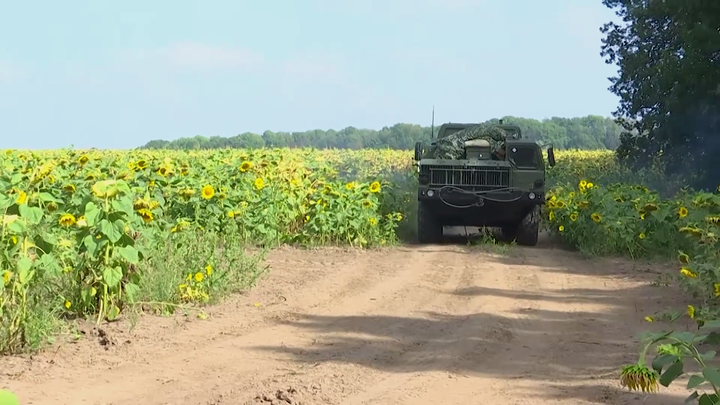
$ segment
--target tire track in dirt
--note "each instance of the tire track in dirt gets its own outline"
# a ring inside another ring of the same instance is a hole
[[[304,250],[285,248],[271,253],[267,262],[273,268],[255,289],[209,311],[210,321],[185,321],[145,318],[131,335],[114,326],[117,341],[130,337],[132,344],[119,343],[103,353],[93,341],[85,340],[36,357],[31,368],[7,385],[33,404],[256,404],[255,395],[265,395],[279,403],[314,405],[464,404],[468,403],[517,404],[631,404],[637,397],[618,393],[617,384],[602,374],[633,356],[628,344],[642,325],[642,317],[626,311],[634,305],[646,313],[653,310],[652,290],[631,290],[643,284],[602,271],[608,263],[593,263],[559,250],[518,248],[511,259],[494,256],[463,246],[426,246],[370,251],[339,249]],[[0,358],[0,371],[13,363]]]
[[[439,327],[425,349],[427,353],[441,354],[439,360],[436,355],[432,360],[432,367],[423,373],[409,372],[391,375],[362,392],[343,399],[341,403],[349,405],[391,404],[416,403],[417,399],[426,391],[444,380],[461,377],[464,372],[456,365],[464,358],[471,357],[476,365],[491,362],[513,339],[506,322],[480,322],[474,319],[475,315],[491,305],[491,300],[486,297],[469,297],[458,294],[468,287],[496,281],[504,276],[496,267],[482,262],[483,256],[464,248],[465,255],[455,255],[453,265],[463,269],[461,277],[453,286],[447,285],[436,293],[444,296],[442,313],[433,313],[435,319],[451,315],[452,321]],[[448,354],[448,347],[453,349]]]
[[[426,332],[413,337],[415,333],[422,332],[426,320],[416,315],[436,306],[443,297],[435,292],[439,289],[448,289],[459,284],[463,275],[455,264],[448,262],[447,248],[428,247],[416,249],[402,249],[411,256],[406,261],[412,272],[393,279],[364,294],[356,295],[335,304],[333,308],[326,308],[295,318],[290,328],[303,328],[307,321],[312,325],[320,324],[313,334],[313,342],[294,340],[292,345],[284,342],[291,353],[296,349],[319,346],[318,355],[302,354],[306,361],[317,361],[312,368],[283,375],[282,383],[277,382],[278,375],[250,386],[263,387],[260,391],[273,392],[287,385],[310,387],[332,375],[341,380],[342,384],[326,384],[316,403],[334,403],[347,395],[362,391],[368,386],[388,377],[376,368],[380,364],[391,370],[401,365],[405,368],[421,367],[427,359],[416,354],[427,351],[423,348],[427,343],[423,337]],[[239,403],[238,393],[245,393],[250,389],[243,385],[219,396],[212,404],[232,404]],[[331,347],[338,344],[343,346],[328,353],[323,353],[323,347]],[[404,322],[394,323],[391,318],[398,318],[408,316]],[[280,347],[264,346],[274,352]],[[252,398],[245,396],[245,401],[253,404]],[[456,249],[452,250],[449,257],[454,258]],[[374,363],[375,367],[368,367],[369,362]],[[245,350],[254,350],[250,346]],[[362,302],[371,303],[365,306]]]
[[[460,338],[452,344],[456,351],[455,361],[445,361],[439,368],[448,372],[429,372],[408,376],[392,376],[360,395],[352,396],[338,403],[358,405],[381,404],[460,404],[481,403],[504,404],[530,404],[547,403],[573,405],[588,404],[630,404],[651,403],[667,405],[681,402],[683,389],[678,385],[669,390],[676,395],[661,394],[649,397],[621,390],[617,381],[617,366],[635,360],[634,335],[645,327],[637,313],[621,312],[606,320],[601,316],[614,307],[622,305],[624,310],[638,307],[636,300],[652,300],[657,293],[642,296],[624,292],[639,285],[623,276],[609,276],[603,268],[608,262],[594,264],[563,252],[520,248],[514,253],[519,257],[511,263],[490,263],[483,268],[483,274],[454,292],[462,294],[477,288],[477,294],[464,294],[471,312],[501,315],[501,320],[484,321],[487,327],[501,327],[502,333],[510,333],[506,342],[485,341],[492,348],[491,353],[472,345],[472,340],[489,336],[473,329],[469,320],[453,332]],[[450,300],[457,314],[463,310],[456,301]],[[482,295],[483,283],[490,287],[487,295]],[[599,319],[588,318],[589,313]]]

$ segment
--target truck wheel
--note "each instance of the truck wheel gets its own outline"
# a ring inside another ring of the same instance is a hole
[[[438,222],[426,203],[419,201],[418,203],[417,218],[417,234],[418,242],[422,244],[429,244],[438,243],[442,236],[442,225],[438,223]]]
[[[511,242],[515,240],[517,236],[518,225],[514,225],[516,226],[507,226],[501,227],[501,232],[502,240],[506,242]]]
[[[540,215],[539,206],[535,206],[522,220],[516,231],[516,242],[522,246],[534,246],[538,243]]]

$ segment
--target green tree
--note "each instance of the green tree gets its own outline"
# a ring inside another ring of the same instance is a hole
[[[720,157],[720,0],[603,0],[603,4],[622,18],[622,23],[607,22],[600,30],[605,34],[601,54],[608,64],[618,64],[618,76],[611,78],[610,90],[620,97],[620,105],[614,114],[625,129],[621,136],[617,154],[621,160],[637,167],[649,166],[654,161],[661,163],[668,174],[679,174],[685,176],[690,184],[698,188],[712,189],[717,187]]]

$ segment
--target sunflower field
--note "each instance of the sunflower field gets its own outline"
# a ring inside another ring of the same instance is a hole
[[[207,151],[9,150],[0,153],[0,243],[4,248],[0,260],[0,354],[40,346],[62,323],[61,318],[75,316],[112,320],[133,310],[184,308],[207,303],[251,284],[262,270],[258,265],[263,250],[281,244],[321,245],[340,244],[362,247],[390,245],[412,237],[414,229],[416,173],[411,152],[387,150],[352,151],[296,149],[226,150]],[[588,253],[639,256],[676,252],[686,288],[699,299],[697,316],[703,316],[720,294],[720,279],[716,278],[720,197],[716,194],[681,194],[675,199],[665,199],[650,189],[673,184],[656,171],[632,172],[617,165],[611,151],[557,151],[558,165],[548,171],[548,183],[553,186],[545,213],[547,227],[556,236]]]
[[[380,174],[364,154],[337,160],[337,155],[301,150],[281,150],[186,152],[43,151],[37,152],[7,150],[0,156],[0,207],[2,218],[0,241],[4,248],[0,260],[0,352],[11,352],[41,341],[59,316],[96,316],[98,320],[117,318],[131,303],[163,302],[177,305],[209,302],[213,295],[241,286],[239,280],[251,281],[254,263],[240,247],[248,244],[270,246],[285,243],[317,244],[386,245],[396,241],[395,229],[404,216],[400,206],[392,197],[393,184],[375,178]],[[394,170],[391,158],[383,168]]]

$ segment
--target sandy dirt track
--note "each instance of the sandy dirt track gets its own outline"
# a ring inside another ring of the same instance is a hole
[[[17,392],[24,404],[218,404],[347,404],[351,405],[440,404],[536,404],[681,404],[685,393],[683,384],[659,395],[647,396],[622,390],[616,379],[618,365],[636,360],[634,337],[647,326],[642,317],[669,304],[668,290],[649,285],[658,274],[650,266],[615,260],[587,261],[576,254],[549,247],[546,242],[534,248],[514,248],[514,259],[483,252],[480,248],[460,245],[410,246],[370,252],[332,248],[316,250],[284,248],[269,253],[270,270],[253,290],[209,310],[210,319],[146,317],[129,333],[126,325],[103,326],[102,334],[88,326],[82,339],[64,344],[33,358],[0,358],[0,384]]]

